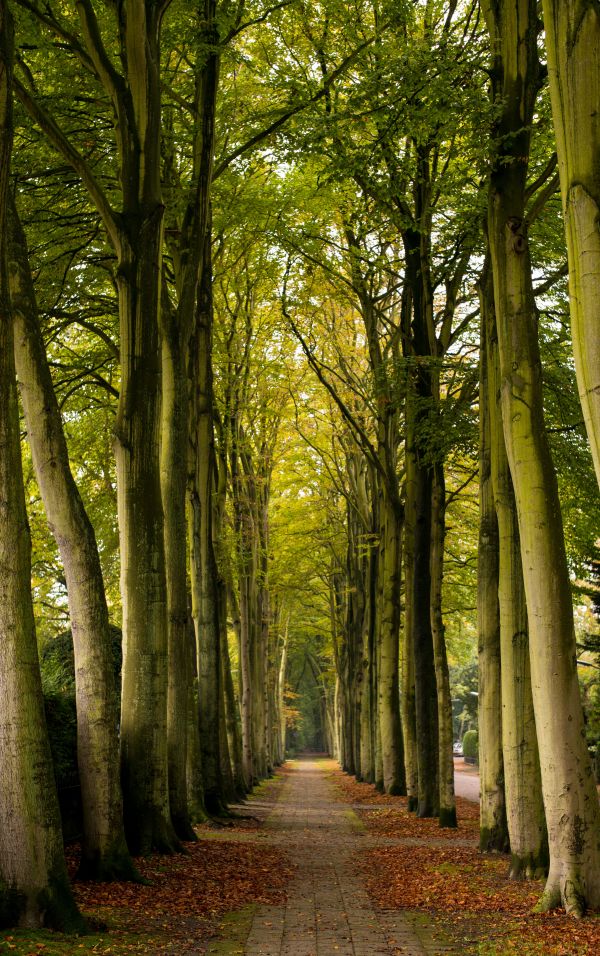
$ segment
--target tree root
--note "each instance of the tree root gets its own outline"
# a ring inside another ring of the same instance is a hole
[[[548,881],[540,899],[534,908],[533,913],[544,913],[563,905],[565,910],[566,914],[576,919],[580,919],[585,915],[586,907],[586,901],[582,885],[580,880],[565,878],[564,882],[553,879],[552,884]]]

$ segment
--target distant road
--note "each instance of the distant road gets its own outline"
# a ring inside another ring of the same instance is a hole
[[[463,758],[455,758],[454,762],[455,772],[455,791],[457,795],[474,802],[478,802],[480,794],[479,773],[473,766],[465,764]]]

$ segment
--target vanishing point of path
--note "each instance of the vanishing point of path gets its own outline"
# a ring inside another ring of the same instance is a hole
[[[279,907],[260,907],[255,913],[243,951],[246,956],[431,956],[453,950],[439,941],[434,926],[416,925],[400,913],[375,911],[370,903],[357,863],[361,850],[387,843],[386,839],[367,834],[351,808],[338,800],[328,773],[332,765],[330,761],[304,759],[286,764],[288,770],[279,799],[267,820],[261,838],[284,847],[296,871],[287,889],[287,905]]]

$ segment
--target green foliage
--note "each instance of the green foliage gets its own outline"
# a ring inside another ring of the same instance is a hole
[[[75,695],[75,671],[72,633],[69,629],[47,639],[41,650],[40,659],[46,721],[62,819],[64,839],[73,839],[79,837],[81,832],[81,811],[77,754],[77,717]],[[112,649],[116,690],[120,693],[120,674],[122,657],[121,630],[111,625]]]
[[[40,653],[40,661],[44,691],[47,694],[55,694],[74,695],[75,689],[75,669],[72,631],[68,629],[63,631],[46,641]],[[120,692],[120,677],[122,661],[122,631],[114,625],[110,625],[111,647],[116,689]]]
[[[478,760],[478,734],[476,730],[468,730],[465,734],[462,741],[464,758]]]
[[[381,407],[398,413],[391,458],[402,483],[405,394],[417,359],[405,353],[402,317],[408,275],[403,233],[411,223],[430,248],[436,357],[427,360],[439,387],[419,421],[418,443],[429,461],[444,462],[448,505],[443,606],[448,655],[453,668],[455,727],[476,721],[476,703],[477,447],[478,275],[482,259],[489,129],[493,115],[485,80],[488,56],[483,25],[472,4],[356,3],[274,4],[253,0],[243,8],[246,28],[235,34],[235,7],[218,5],[221,61],[213,188],[215,326],[213,364],[218,429],[216,451],[227,459],[234,414],[244,430],[240,449],[255,470],[255,490],[268,485],[270,538],[264,549],[277,625],[288,621],[290,676],[296,683],[309,654],[319,674],[299,681],[307,700],[302,731],[311,739],[322,718],[316,702],[333,697],[334,654],[343,652],[343,634],[332,633],[330,603],[333,574],[348,561],[348,508],[354,507],[347,469],[358,435],[308,365],[291,327],[290,316],[341,403],[352,411],[365,439],[376,445]],[[119,386],[119,341],[116,262],[85,189],[17,103],[14,169],[18,201],[28,238],[41,318],[76,479],[96,532],[112,620],[120,621],[118,528],[112,443]],[[547,422],[558,474],[570,568],[583,587],[600,525],[600,505],[573,377],[560,197],[556,192],[531,220],[531,249],[536,278]],[[19,60],[46,108],[85,159],[110,200],[116,203],[120,187],[111,106],[100,86],[30,10],[15,5]],[[206,57],[206,43],[189,3],[175,0],[165,17],[162,41],[165,223],[164,285],[176,303],[178,292],[172,242],[182,225],[193,168],[195,65]],[[23,451],[33,545],[33,583],[45,692],[73,697],[74,672],[64,577],[44,513],[27,449]],[[543,172],[554,147],[548,96],[541,93],[530,160],[532,182]],[[220,572],[235,579],[247,551],[236,530],[229,501],[217,557]],[[358,272],[374,303],[378,364],[373,360]],[[115,21],[109,5],[96,9],[111,57],[116,51]],[[596,689],[590,680],[585,687],[589,738],[596,736]],[[64,28],[79,37],[79,16],[64,4],[57,7]],[[361,554],[378,544],[372,528],[366,528],[355,548]],[[417,194],[426,180],[430,204],[417,223]],[[291,110],[304,107],[262,140],[259,135]],[[324,96],[316,95],[342,63],[348,66]],[[120,636],[114,630],[115,676],[120,672]],[[256,146],[232,159],[253,138]]]
[[[74,695],[62,692],[45,691],[44,696],[45,711],[54,769],[58,789],[63,790],[78,786],[77,753],[77,721]]]

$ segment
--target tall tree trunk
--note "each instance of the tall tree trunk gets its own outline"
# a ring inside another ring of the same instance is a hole
[[[187,778],[187,731],[189,687],[191,679],[188,643],[189,626],[187,561],[185,544],[187,524],[185,509],[187,481],[188,404],[186,364],[186,348],[183,342],[179,322],[166,303],[163,310],[162,329],[162,408],[161,431],[161,480],[164,526],[168,619],[168,667],[167,722],[168,772],[171,817],[177,837],[193,841],[196,837],[189,818]]]
[[[365,610],[362,625],[362,646],[359,650],[363,674],[360,719],[360,770],[362,779],[371,783],[375,783],[375,728],[377,724],[377,694],[375,660],[376,646],[376,614],[378,559],[378,549],[374,543],[377,532],[377,480],[372,463],[366,462],[367,467],[361,496],[363,500],[362,507],[363,519],[368,545],[364,561],[364,574]]]
[[[258,781],[255,775],[252,740],[252,728],[253,724],[252,713],[252,684],[250,660],[250,600],[248,592],[248,581],[245,577],[240,580],[240,675],[242,730],[243,762],[245,776],[250,788]]]
[[[516,506],[504,440],[500,403],[501,388],[499,359],[494,310],[490,308],[484,315],[488,326],[485,338],[487,360],[491,445],[491,467],[493,492],[498,522],[499,548],[499,577],[498,592],[500,615],[501,678],[502,690],[502,736],[506,813],[511,854],[510,877],[538,878],[547,872],[548,852],[531,684],[528,623]]]
[[[439,739],[438,737],[439,811],[440,825],[444,827],[457,827],[454,785],[453,732],[451,696],[442,607],[442,594],[444,559],[445,521],[445,490],[443,464],[437,463],[433,471],[431,553],[430,557],[431,571],[431,626],[433,641],[437,696]]]
[[[95,879],[133,878],[137,875],[125,842],[119,770],[119,749],[117,731],[117,705],[107,604],[95,535],[71,472],[60,412],[54,390],[41,331],[25,236],[12,199],[9,214],[9,257],[10,289],[14,322],[15,358],[33,461],[49,524],[58,545],[65,573],[74,650],[77,717],[77,746],[83,817],[82,855],[80,869],[81,877]]]
[[[190,820],[196,823],[204,821],[207,817],[204,798],[198,713],[198,687],[196,638],[194,625],[190,607],[188,615],[187,647],[188,661],[188,669],[190,676],[188,687],[187,722],[186,773],[187,798]]]
[[[503,428],[517,506],[526,599],[529,617],[532,685],[550,855],[550,870],[539,908],[546,909],[562,902],[567,911],[579,916],[587,905],[600,905],[600,811],[586,741],[577,675],[572,604],[557,483],[544,424],[541,374],[536,313],[524,214],[526,165],[539,71],[537,47],[537,6],[535,0],[507,0],[503,3],[484,6],[495,50],[494,73],[503,108],[498,122],[496,143],[500,156],[491,178],[488,214],[500,359]]]
[[[157,318],[159,309],[157,280],[162,252],[161,207],[146,210],[146,216],[127,253],[121,257],[118,281],[121,323],[121,390],[115,434],[124,639],[121,720],[121,776],[123,789],[125,830],[131,851],[138,854],[155,849],[170,851],[178,846],[170,819],[166,738],[167,696],[167,624],[162,502],[159,471],[160,373]]]
[[[401,700],[408,803],[408,811],[415,812],[418,806],[418,771],[415,696],[415,662],[413,642],[413,604],[412,599],[414,575],[414,530],[413,511],[407,494],[407,504],[405,516],[404,543],[404,579],[405,601],[404,624],[402,635],[402,664],[401,668],[402,694]]]
[[[478,583],[477,605],[478,617],[479,711],[480,821],[480,849],[485,852],[491,851],[506,852],[509,848],[506,814],[502,736],[502,707],[500,617],[498,592],[499,580],[499,530],[493,491],[489,380],[487,338],[489,331],[489,312],[494,310],[491,265],[488,257],[485,262],[480,283],[481,336],[480,345],[480,389],[479,402],[480,416]]]
[[[278,672],[277,690],[278,706],[278,762],[283,763],[285,759],[286,743],[285,693],[289,638],[289,620],[287,616],[284,627],[283,642]]]
[[[431,498],[432,488],[430,468],[415,461],[414,488],[414,569],[412,599],[412,612],[415,671],[415,702],[418,767],[418,798],[417,817],[437,816],[439,812],[437,693],[430,611],[431,591],[430,557],[431,545]]]
[[[115,438],[124,640],[121,715],[121,774],[126,838],[132,853],[147,853],[153,848],[170,852],[179,845],[170,820],[167,749],[167,607],[159,449],[161,374],[159,338],[164,205],[161,190],[161,152],[160,27],[165,4],[132,0],[123,7],[118,22],[120,52],[125,74],[116,73],[105,47],[92,3],[82,2],[77,5],[87,51],[115,109],[115,135],[119,154],[123,209],[118,216],[113,213],[90,172],[82,172],[117,252],[117,278],[120,325],[121,383]]]
[[[164,514],[167,581],[169,680],[168,693],[168,723],[169,783],[172,819],[178,836],[187,839],[194,838],[186,802],[186,748],[181,729],[187,709],[189,673],[186,637],[188,622],[188,592],[186,544],[186,492],[189,470],[195,470],[186,453],[188,444],[190,399],[187,375],[190,341],[210,221],[210,195],[213,165],[216,98],[219,74],[219,55],[215,22],[216,6],[214,0],[205,0],[199,45],[210,52],[197,55],[194,100],[199,121],[196,126],[193,147],[193,170],[188,192],[188,202],[180,222],[173,212],[172,231],[179,234],[179,242],[170,244],[178,295],[177,308],[172,308],[167,295],[163,293],[162,336],[162,422],[161,471]]]
[[[193,382],[191,422],[193,457],[193,468],[189,487],[191,523],[192,610],[196,634],[199,689],[199,719],[205,806],[208,814],[222,813],[224,803],[221,771],[220,736],[222,681],[218,595],[218,576],[212,535],[214,474],[214,448],[212,362],[212,330],[213,314],[212,289],[211,229],[207,228],[195,326],[191,347]]]
[[[373,570],[373,548],[369,548],[367,559],[366,579],[367,601],[361,636],[361,657],[360,666],[362,670],[361,686],[359,739],[360,743],[360,761],[359,765],[360,779],[373,784],[375,778],[374,757],[373,729],[376,719],[376,715],[374,707],[373,666],[374,640],[371,577]]]
[[[230,733],[231,727],[226,684],[226,670],[229,657],[226,642],[226,632],[221,626],[220,635],[220,652],[222,693],[219,700],[220,716],[219,724],[220,730],[220,757],[221,781],[223,798],[226,803],[234,802],[244,795],[236,785],[233,756],[230,750]],[[219,618],[223,609],[222,596],[220,593]]]
[[[227,492],[227,443],[223,434],[219,443],[219,463],[217,493],[215,497],[215,522],[214,543],[219,569],[219,599],[220,603],[219,616],[224,700],[228,758],[231,764],[233,790],[236,798],[242,798],[248,791],[248,785],[244,776],[240,715],[233,680],[227,630],[228,604],[231,599],[235,633],[239,640],[239,613],[231,585],[231,570],[229,566],[229,555],[224,552],[223,539]]]
[[[30,537],[25,508],[14,361],[13,330],[8,287],[6,217],[10,160],[12,147],[12,90],[13,36],[12,21],[5,0],[0,0],[0,569],[0,692],[2,701],[0,723],[0,926],[48,926],[75,931],[85,928],[70,891],[64,856],[58,804],[45,719],[31,595]]]
[[[597,119],[600,111],[600,14],[597,5],[584,0],[544,0],[543,6],[549,82],[556,139],[568,254],[571,327],[578,387],[597,477],[600,484],[600,337],[598,333],[598,302],[600,298],[600,237],[597,226],[600,215],[600,173],[597,160],[600,147],[600,131]]]
[[[242,797],[248,792],[248,788],[243,769],[243,755],[239,707],[236,697],[229,653],[228,649],[224,647],[223,652],[227,731],[235,789],[238,797]]]
[[[263,708],[262,735],[263,748],[265,753],[266,775],[271,775],[273,768],[273,760],[271,752],[271,718],[270,685],[272,622],[271,603],[269,589],[269,552],[270,542],[269,513],[270,479],[268,472],[268,455],[261,455],[262,481],[257,499],[259,542],[260,587],[261,597],[260,605],[261,609],[260,623],[262,662],[262,704]]]
[[[410,291],[403,304],[404,350],[410,361],[406,402],[406,511],[411,510],[413,559],[411,594],[406,596],[412,605],[410,610],[415,673],[415,706],[418,777],[418,816],[433,816],[439,813],[438,755],[439,743],[437,692],[431,619],[431,567],[433,474],[423,431],[433,410],[433,396],[431,359],[436,349],[433,316],[433,295],[431,283],[431,207],[429,159],[426,147],[418,147],[419,175],[415,184],[415,220],[418,225],[405,230],[403,236],[406,260],[406,285]]]
[[[254,758],[253,735],[254,718],[253,713],[253,692],[251,663],[252,657],[252,567],[251,552],[252,536],[251,519],[248,511],[239,451],[239,429],[237,421],[234,421],[231,451],[231,470],[232,498],[236,539],[236,559],[239,587],[239,650],[240,672],[239,676],[240,694],[243,765],[245,778],[250,790],[257,781],[257,777]]]
[[[401,544],[403,517],[403,509],[400,501],[393,501],[389,490],[382,481],[380,503],[380,559],[381,599],[379,622],[378,707],[384,792],[391,794],[404,794],[406,790],[402,733],[400,713],[399,684],[400,583],[401,577],[402,553]]]

